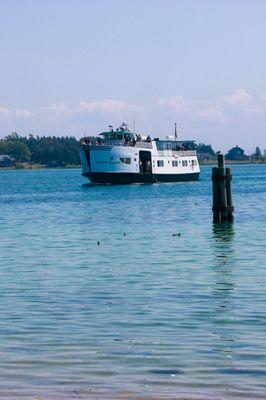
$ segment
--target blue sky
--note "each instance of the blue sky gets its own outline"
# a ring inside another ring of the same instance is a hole
[[[125,121],[132,126],[135,119],[136,127],[140,132],[162,137],[173,132],[174,122],[178,122],[180,137],[211,143],[215,148],[224,150],[237,144],[251,152],[256,145],[266,149],[266,54],[265,49],[266,27],[265,21],[266,1],[224,0],[185,0],[133,0],[56,0],[0,0],[0,138],[11,132],[82,136],[84,132],[88,134],[98,133],[110,123],[115,125]]]

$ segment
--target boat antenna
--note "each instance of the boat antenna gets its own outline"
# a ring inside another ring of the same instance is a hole
[[[175,121],[175,140],[177,140],[177,124]]]

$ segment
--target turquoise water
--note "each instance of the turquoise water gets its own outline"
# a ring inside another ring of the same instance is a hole
[[[211,167],[202,167],[201,181],[189,183],[119,186],[88,186],[78,170],[0,171],[0,223],[1,229],[0,252],[0,398],[7,399],[131,398],[139,396],[172,398],[200,396],[204,398],[266,398],[266,265],[265,258],[266,236],[265,218],[266,192],[266,165],[233,166],[234,184],[235,222],[232,226],[215,227],[212,223],[211,208]]]

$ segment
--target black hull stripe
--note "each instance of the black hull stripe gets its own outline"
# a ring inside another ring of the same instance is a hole
[[[84,173],[83,176],[89,178],[91,182],[95,183],[108,184],[106,183],[115,184],[119,184],[142,183],[146,183],[169,182],[194,181],[199,180],[199,173],[175,174],[149,174],[127,173]]]
[[[84,151],[88,165],[89,170],[91,170],[91,165],[90,156],[90,152],[89,147],[88,147],[84,149]]]

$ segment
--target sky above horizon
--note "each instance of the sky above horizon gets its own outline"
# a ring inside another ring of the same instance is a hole
[[[174,122],[178,122],[178,136],[183,139],[191,139],[210,144],[217,150],[226,150],[235,145],[241,146],[250,154],[257,144],[263,151],[266,147],[266,54],[265,49],[266,27],[265,21],[266,1],[228,0],[145,0],[56,0],[0,0],[0,138],[15,130],[18,134],[53,135],[73,135],[79,138],[85,134],[92,135],[101,132],[110,124],[119,125],[124,121],[132,128],[135,122],[137,132],[163,137],[174,133]]]

